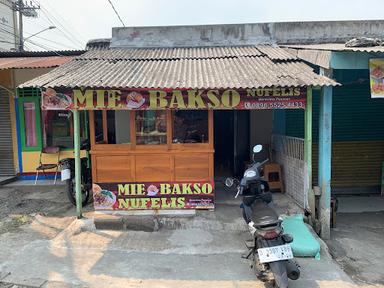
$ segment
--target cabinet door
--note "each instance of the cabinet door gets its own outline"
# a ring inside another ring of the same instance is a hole
[[[111,155],[99,156],[94,156],[92,164],[92,168],[96,170],[96,178],[94,182],[102,183],[129,182],[134,182],[134,165],[133,167],[134,156]]]
[[[173,156],[175,157],[175,181],[210,181],[210,167],[211,163],[210,158],[210,153],[202,154],[177,155]]]
[[[172,181],[171,160],[171,155],[157,154],[149,154],[147,155],[136,155],[136,182],[151,182],[168,181]]]

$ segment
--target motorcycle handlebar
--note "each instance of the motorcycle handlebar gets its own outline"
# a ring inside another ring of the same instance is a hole
[[[235,198],[239,197],[238,196],[243,194],[243,189],[245,188],[241,185],[239,185],[237,189],[237,194],[236,192]]]

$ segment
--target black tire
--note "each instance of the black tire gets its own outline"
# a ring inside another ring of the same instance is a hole
[[[76,201],[75,182],[75,178],[66,180],[67,191],[67,195],[70,202],[75,206],[76,206]],[[82,206],[86,206],[88,202],[90,194],[88,190],[82,187]]]
[[[269,266],[273,274],[275,282],[275,287],[278,288],[288,288],[288,280],[286,266],[286,261],[275,261],[277,262],[273,262],[269,263]]]

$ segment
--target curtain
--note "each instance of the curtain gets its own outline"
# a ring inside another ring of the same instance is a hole
[[[36,124],[36,110],[35,103],[33,102],[25,102],[23,103],[25,131],[26,146],[29,147],[33,147],[37,146]]]

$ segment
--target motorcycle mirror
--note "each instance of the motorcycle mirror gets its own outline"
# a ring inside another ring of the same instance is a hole
[[[253,153],[256,153],[254,154],[261,152],[263,147],[261,144],[258,144],[254,146],[253,149]]]
[[[234,183],[234,182],[233,178],[226,178],[225,181],[225,185],[228,187],[232,187]]]

